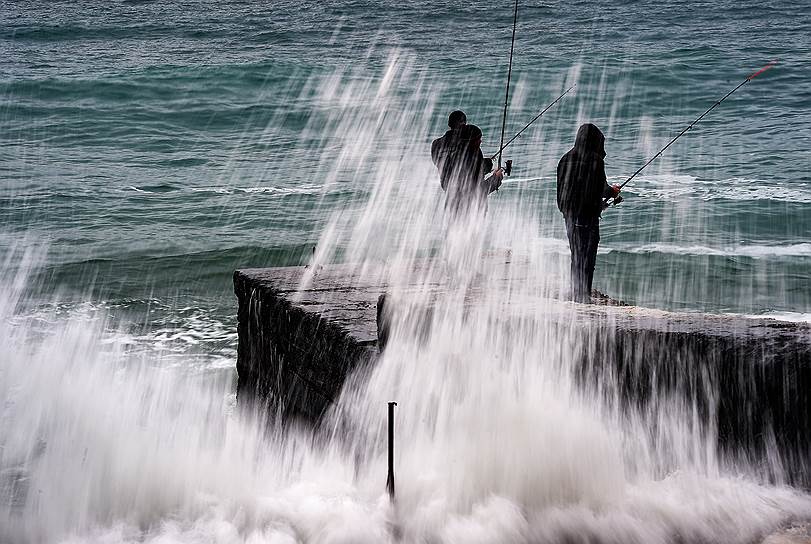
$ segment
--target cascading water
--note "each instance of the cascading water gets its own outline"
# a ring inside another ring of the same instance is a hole
[[[776,530],[811,519],[811,496],[797,490],[758,482],[749,466],[730,462],[716,454],[714,430],[697,412],[700,402],[712,404],[713,391],[696,391],[693,398],[667,397],[633,412],[620,408],[610,381],[587,386],[576,379],[574,369],[580,337],[548,318],[561,307],[549,299],[565,287],[566,251],[552,235],[552,183],[536,176],[545,166],[524,164],[521,174],[490,198],[487,216],[448,225],[432,165],[424,160],[442,91],[408,55],[393,54],[380,77],[370,77],[364,68],[309,80],[297,100],[324,114],[311,117],[302,130],[307,176],[322,186],[321,212],[330,217],[311,262],[310,274],[336,260],[351,264],[346,282],[378,273],[398,308],[388,348],[367,375],[354,379],[327,416],[318,439],[299,427],[283,428],[259,414],[234,409],[232,374],[180,362],[161,351],[135,347],[129,328],[109,322],[103,310],[58,314],[52,304],[33,304],[26,286],[44,257],[11,244],[3,270],[0,327],[5,360],[0,370],[0,523],[0,540],[15,542],[441,542],[755,542]],[[559,158],[577,125],[561,114],[522,140],[520,149]],[[398,400],[398,500],[393,508],[385,495],[385,407],[388,400]],[[577,66],[547,87],[552,97],[580,78]],[[336,209],[334,194],[344,183],[364,188]],[[592,116],[594,98],[574,101],[580,121]],[[513,108],[527,107],[527,86],[518,84]],[[496,118],[482,123],[488,136]]]

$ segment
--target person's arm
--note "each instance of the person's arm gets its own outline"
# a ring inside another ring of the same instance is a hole
[[[619,194],[621,189],[619,185],[616,184],[612,185],[608,185],[606,176],[604,164],[600,160],[599,173],[600,177],[601,175],[603,189],[602,194],[602,199],[611,198],[616,198]]]
[[[431,155],[432,161],[436,167],[439,167],[440,159],[440,154],[442,142],[442,138],[438,138],[433,141],[431,147]]]
[[[503,177],[503,173],[502,169],[496,169],[492,175],[482,181],[488,195],[489,194],[497,190],[501,186]]]
[[[616,184],[610,185],[606,182],[603,189],[602,198],[614,198],[618,196],[621,190],[620,186]]]
[[[618,184],[610,185],[607,183],[604,166],[601,160],[600,165],[600,174],[602,178],[602,193],[599,204],[599,215],[612,204],[610,199],[614,199],[613,204],[619,204],[622,200],[620,193],[621,188]]]
[[[438,138],[432,142],[431,149],[431,155],[432,161],[439,171],[440,184],[443,191],[447,191],[447,181],[445,178],[445,160],[447,159],[447,155],[444,144],[443,138]]]
[[[557,205],[560,212],[564,214],[566,213],[567,207],[565,187],[567,170],[567,164],[564,160],[566,155],[559,160],[556,171],[556,193]]]

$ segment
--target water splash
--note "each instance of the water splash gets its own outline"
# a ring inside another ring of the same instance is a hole
[[[49,316],[41,333],[19,311],[36,256],[13,249],[0,282],[0,335],[5,352],[0,374],[0,520],[0,538],[14,542],[394,542],[393,524],[405,542],[748,542],[811,514],[811,496],[790,488],[761,484],[744,465],[727,465],[714,449],[715,430],[696,418],[696,398],[712,397],[713,391],[695,391],[695,398],[662,397],[646,412],[621,411],[609,383],[584,388],[572,374],[573,362],[582,346],[570,329],[554,325],[549,316],[560,308],[549,298],[565,287],[565,263],[550,257],[548,220],[542,215],[550,196],[518,189],[491,197],[488,215],[447,225],[433,168],[423,160],[438,111],[438,92],[413,59],[394,53],[379,78],[360,69],[311,81],[301,99],[327,109],[326,122],[313,118],[304,130],[322,134],[309,151],[316,158],[306,171],[324,190],[321,207],[332,218],[317,247],[309,273],[337,259],[354,266],[347,282],[379,272],[398,308],[389,348],[370,373],[353,380],[327,418],[322,436],[296,427],[281,428],[263,415],[233,409],[231,374],[168,363],[159,352],[132,351],[110,331],[104,315]],[[390,507],[384,493],[383,408],[391,398],[399,400],[398,508]],[[529,141],[547,151],[571,131],[567,121],[551,121]],[[336,210],[327,187],[358,184],[365,188]],[[579,72],[575,70],[549,86],[553,96]],[[577,104],[585,117],[592,101]]]

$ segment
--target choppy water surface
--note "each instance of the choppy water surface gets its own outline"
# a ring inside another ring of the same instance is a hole
[[[674,401],[646,414],[620,414],[571,382],[566,334],[553,334],[542,314],[516,328],[497,319],[521,289],[535,292],[564,282],[568,247],[554,201],[554,167],[582,121],[595,122],[606,131],[608,177],[619,182],[717,98],[762,64],[779,57],[780,65],[735,94],[628,187],[626,203],[605,213],[595,285],[613,296],[644,306],[806,320],[811,308],[811,180],[808,21],[803,4],[693,3],[689,11],[645,3],[629,7],[554,2],[521,8],[509,126],[516,129],[573,82],[578,88],[510,149],[517,171],[490,200],[487,220],[460,233],[443,230],[441,191],[428,155],[430,140],[442,133],[448,111],[460,107],[484,130],[486,151],[496,147],[511,19],[510,6],[458,3],[240,3],[0,3],[0,221],[3,363],[0,369],[0,538],[16,542],[366,542],[385,541],[398,531],[406,541],[439,542],[569,541],[644,542],[750,542],[811,516],[810,496],[763,480],[781,481],[779,463],[765,468],[717,457],[712,430],[694,424],[690,407]],[[359,430],[354,439],[321,443],[234,415],[235,305],[229,278],[234,268],[305,263],[317,244],[316,259],[389,266],[395,284],[410,261],[430,254],[450,263],[479,263],[481,254],[509,249],[531,266],[533,282],[491,293],[465,316],[461,306],[468,286],[493,272],[482,266],[438,267],[421,280],[453,280],[441,326],[426,346],[405,328],[369,380],[345,393],[330,423]],[[399,510],[393,512],[384,496],[380,408],[392,397],[401,402]]]

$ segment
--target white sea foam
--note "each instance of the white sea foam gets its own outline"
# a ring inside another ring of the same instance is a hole
[[[301,194],[306,195],[310,194],[315,195],[319,194],[326,188],[322,185],[316,184],[305,184],[301,185],[288,187],[270,186],[240,187],[225,186],[199,187],[190,188],[194,192],[210,192],[220,194],[233,194],[237,193],[254,194],[268,194],[291,195]]]
[[[18,324],[25,323],[30,332],[40,335],[46,333],[51,326],[65,320],[98,323],[100,319],[105,325],[103,338],[100,344],[126,346],[131,353],[138,352],[158,356],[165,362],[173,361],[177,364],[190,364],[193,360],[200,368],[233,368],[236,355],[237,330],[234,323],[224,319],[214,309],[194,307],[175,308],[158,299],[132,301],[68,301],[38,306],[10,318],[11,322]],[[111,323],[104,317],[123,311],[131,311],[134,305],[148,310],[141,323]]]
[[[631,253],[656,253],[686,255],[701,255],[760,258],[775,257],[811,257],[811,243],[806,243],[783,245],[738,245],[723,247],[712,247],[700,245],[685,246],[676,244],[655,243],[638,246],[621,246],[613,248]]]
[[[569,541],[667,543],[671,541],[737,543],[770,533],[791,520],[811,516],[811,497],[789,488],[763,486],[747,480],[680,469],[663,478],[630,477],[622,459],[623,440],[616,427],[558,388],[567,384],[548,380],[542,366],[525,366],[503,359],[501,365],[491,366],[492,344],[475,333],[488,317],[474,317],[475,327],[458,329],[459,339],[449,342],[436,335],[417,358],[409,350],[393,349],[365,388],[347,401],[372,396],[363,403],[372,408],[394,393],[402,403],[398,417],[398,507],[393,511],[383,491],[385,460],[377,430],[368,435],[362,449],[372,457],[358,457],[338,443],[316,448],[307,433],[267,429],[265,422],[234,411],[230,377],[197,371],[195,364],[168,364],[161,352],[134,351],[105,325],[105,312],[53,312],[46,335],[31,336],[27,317],[13,316],[24,282],[6,277],[0,284],[0,336],[6,349],[0,375],[0,489],[4,496],[0,540],[11,542],[57,541],[73,543],[322,542],[560,542]],[[366,424],[376,430],[383,421],[375,408]],[[414,415],[420,405],[430,409],[433,421]]]
[[[256,186],[242,187],[225,185],[219,186],[191,187],[187,190],[197,193],[208,193],[228,195],[235,194],[266,194],[289,195],[317,195],[322,193],[327,187],[321,184],[303,184],[294,186]],[[128,186],[127,190],[133,191],[144,194],[165,194],[165,191],[152,190],[145,188],[133,186]],[[186,189],[177,189],[176,193],[183,194]],[[341,187],[333,187],[337,190]]]
[[[650,176],[640,175],[622,190],[647,199],[674,201],[689,198],[707,201],[722,199],[727,200],[770,200],[795,203],[811,203],[811,184],[798,182],[789,186],[777,185],[766,180],[742,178],[733,178],[716,180],[702,179],[687,175],[654,175]],[[609,179],[609,183],[620,183],[627,179],[621,176],[614,176]]]
[[[759,319],[773,319],[778,321],[782,321],[798,323],[811,323],[811,313],[772,311],[759,314],[744,314],[743,317]]]

